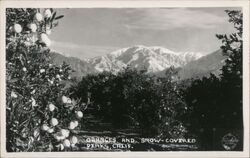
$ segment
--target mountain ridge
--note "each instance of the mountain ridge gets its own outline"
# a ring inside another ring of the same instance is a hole
[[[206,76],[212,73],[219,74],[225,58],[222,54],[221,49],[214,52],[204,56],[199,53],[189,52],[175,52],[163,47],[156,46],[152,47],[148,47],[140,45],[131,47],[123,48],[105,55],[96,57],[90,59],[82,60],[78,58],[74,57],[66,57],[59,53],[53,52],[52,55],[52,60],[57,64],[61,64],[63,61],[69,64],[75,72],[71,75],[79,79],[83,76],[90,74],[94,74],[99,73],[105,71],[111,71],[112,73],[116,73],[122,70],[128,66],[139,70],[146,69],[147,73],[154,74],[158,76],[164,76],[166,70],[171,66],[177,67],[179,71],[178,73],[181,79]]]
[[[115,73],[128,66],[138,69],[142,69],[146,68],[148,73],[153,73],[159,71],[161,71],[173,65],[173,66],[177,67],[181,67],[188,63],[201,57],[202,55],[198,53],[189,52],[181,53],[177,53],[165,48],[161,47],[149,47],[141,45],[136,45],[136,46],[125,48],[120,49],[112,52],[103,56],[93,58],[88,60],[89,63],[99,72],[107,71],[111,71]]]

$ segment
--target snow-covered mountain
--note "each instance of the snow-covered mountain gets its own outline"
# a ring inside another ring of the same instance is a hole
[[[83,60],[73,57],[66,57],[57,52],[51,53],[52,61],[59,65],[64,62],[68,63],[74,71],[72,75],[81,81],[82,76],[86,76],[88,74],[94,74],[106,71],[118,72],[129,65],[133,68],[141,69],[145,68],[149,72],[161,77],[165,76],[165,70],[172,65],[179,68],[178,74],[181,79],[192,78],[207,76],[211,73],[216,74],[220,74],[220,70],[224,64],[224,61],[226,57],[222,55],[222,51],[220,49],[216,51],[205,56],[203,56],[199,53],[185,52],[179,52],[179,53],[171,51],[165,48],[159,47],[134,46],[134,47],[120,49],[104,56],[96,57],[91,59]]]
[[[110,53],[106,55],[89,59],[87,61],[97,72],[110,71],[115,73],[118,72],[124,68],[128,66],[141,70],[142,69],[146,69],[148,73],[153,73],[164,70],[165,69],[170,67],[171,66],[178,67],[182,67],[188,63],[189,63],[198,59],[203,56],[199,53],[189,52],[174,52],[165,48],[161,47],[148,47],[140,45],[136,46],[120,49],[116,51]]]

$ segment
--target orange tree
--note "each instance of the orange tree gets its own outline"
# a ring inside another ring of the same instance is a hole
[[[229,35],[216,35],[222,42],[221,50],[222,50],[224,56],[226,56],[225,64],[221,70],[222,72],[219,77],[212,74],[208,77],[204,77],[203,79],[195,80],[193,81],[191,86],[187,88],[185,96],[187,104],[192,109],[190,115],[183,120],[190,125],[189,128],[191,131],[199,135],[201,140],[202,146],[204,150],[211,150],[215,148],[214,140],[215,134],[220,132],[222,133],[235,131],[240,130],[240,132],[234,132],[242,141],[243,129],[242,100],[242,45],[242,11],[231,11],[227,10],[226,12],[229,17],[229,22],[233,24],[236,30],[236,32]],[[238,150],[242,148],[242,144],[237,146]]]
[[[83,114],[76,101],[69,98],[67,90],[64,83],[69,79],[69,75],[71,70],[69,66],[65,64],[57,66],[50,62],[50,51],[49,47],[51,43],[49,36],[54,28],[58,25],[58,20],[64,15],[57,16],[53,9],[27,9],[23,8],[9,9],[6,10],[6,135],[6,143],[7,151],[11,152],[26,151],[47,151],[70,150],[77,148],[77,132],[80,127],[77,122],[82,118]]]

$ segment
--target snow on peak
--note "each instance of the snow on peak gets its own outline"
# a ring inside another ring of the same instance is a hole
[[[179,56],[188,63],[194,60],[196,60],[202,57],[203,55],[201,53],[197,52],[179,52]]]
[[[116,51],[114,51],[106,55],[89,59],[88,61],[98,72],[107,71],[118,72],[129,65],[130,67],[138,69],[142,69],[146,68],[149,73],[160,71],[161,71],[172,66],[177,67],[181,67],[190,62],[198,59],[203,56],[199,53],[189,52],[178,53],[165,48],[159,46],[149,47],[141,45],[136,45],[136,46],[125,48],[120,49]]]

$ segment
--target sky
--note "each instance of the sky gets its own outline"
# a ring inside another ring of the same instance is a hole
[[[187,52],[187,51],[203,53],[205,55],[213,52],[219,49],[221,42],[215,36],[215,34],[226,34],[234,32],[234,28],[228,21],[228,17],[224,10],[233,8],[222,8],[219,7],[215,8],[101,8],[57,9],[57,14],[65,15],[59,22],[58,27],[54,28],[50,37],[52,41],[51,49],[67,56],[73,56],[82,59],[90,58],[106,54],[124,47],[130,47],[135,45],[156,46],[161,46],[176,52]]]

